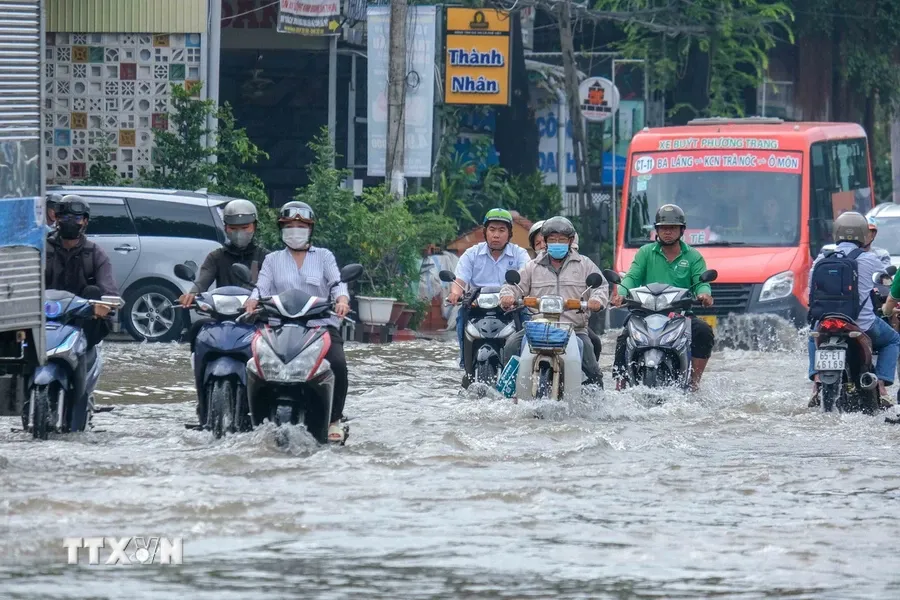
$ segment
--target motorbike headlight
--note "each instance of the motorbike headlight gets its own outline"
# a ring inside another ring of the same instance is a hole
[[[794,274],[790,271],[786,271],[772,276],[765,281],[760,294],[759,301],[763,302],[775,300],[787,297],[791,295],[794,285]]]
[[[216,311],[221,314],[231,316],[239,314],[244,303],[249,296],[232,296],[216,294],[211,297]]]
[[[546,314],[560,314],[563,312],[564,304],[562,297],[556,296],[546,296],[540,300],[539,308],[539,312]]]
[[[628,326],[629,336],[633,339],[636,344],[641,345],[649,345],[649,338],[646,333],[640,330],[636,324],[634,318],[628,322]]]
[[[307,381],[331,367],[328,361],[324,359],[325,350],[325,337],[323,336],[306,348],[292,360],[286,364],[279,358],[269,344],[259,337],[256,343],[255,354],[261,371],[260,375],[266,380],[279,382],[300,381]]]
[[[46,355],[51,356],[62,355],[72,350],[78,340],[79,334],[76,330],[70,334],[63,342],[54,348],[48,349]]]
[[[666,345],[674,343],[684,331],[685,327],[685,321],[681,320],[662,335],[659,340],[659,345]]]
[[[500,299],[499,294],[495,293],[488,294],[480,294],[476,301],[479,308],[488,309],[492,309],[497,307],[500,303]]]

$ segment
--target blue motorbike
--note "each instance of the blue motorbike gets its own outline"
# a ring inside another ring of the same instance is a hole
[[[90,427],[94,407],[93,394],[102,370],[101,343],[89,349],[83,326],[86,321],[94,318],[94,305],[103,305],[115,310],[125,305],[119,296],[100,296],[100,289],[89,285],[83,292],[84,298],[61,290],[45,290],[44,310],[46,319],[46,364],[38,367],[28,383],[27,400],[24,404],[22,417],[24,430],[32,432],[34,438],[46,440],[50,431],[61,433],[83,431]]]
[[[252,358],[251,343],[257,330],[255,326],[234,322],[243,312],[243,305],[251,293],[242,287],[223,286],[198,295],[190,308],[214,320],[203,325],[196,335],[192,362],[198,399],[197,410],[199,425],[189,427],[211,430],[217,439],[228,433],[252,430],[248,402],[246,364]],[[176,276],[187,281],[194,281],[197,273],[186,264],[178,264],[174,270]]]

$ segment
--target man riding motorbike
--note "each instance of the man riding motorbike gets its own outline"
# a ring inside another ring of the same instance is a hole
[[[513,223],[512,215],[509,211],[501,208],[493,208],[486,213],[483,223],[483,233],[485,241],[468,248],[460,258],[455,271],[456,281],[452,284],[448,300],[449,304],[457,304],[469,286],[478,287],[501,287],[505,281],[505,273],[509,270],[521,270],[530,259],[526,250],[511,243]],[[465,323],[468,312],[461,306],[457,318],[457,331],[460,368],[464,368],[463,350]]]
[[[628,272],[618,287],[618,292],[611,302],[616,306],[621,306],[630,289],[654,283],[661,283],[685,289],[695,289],[697,299],[706,307],[714,305],[709,284],[700,282],[700,276],[708,269],[701,253],[681,240],[687,223],[684,212],[677,205],[667,204],[660,207],[656,213],[655,226],[657,241],[645,245],[639,249]],[[702,319],[691,318],[691,365],[692,369],[691,388],[696,391],[713,349],[715,340],[712,328]],[[625,360],[628,329],[624,327],[616,342],[614,373],[618,388],[623,387],[626,370]]]
[[[566,298],[582,298],[587,277],[593,273],[602,274],[600,270],[588,257],[580,255],[572,246],[576,236],[574,227],[568,219],[558,216],[546,220],[540,231],[547,243],[547,251],[528,263],[519,271],[521,280],[518,286],[505,284],[501,291],[501,306],[507,310],[513,307],[516,300],[524,295],[540,297],[546,295],[560,295]],[[602,374],[592,348],[593,342],[588,333],[589,316],[574,310],[565,310],[559,320],[575,324],[574,334],[582,341],[582,369],[588,378],[587,383],[602,386]],[[603,277],[603,283],[591,291],[588,308],[594,312],[602,310],[608,302],[608,283]],[[507,364],[511,357],[520,355],[524,329],[513,335],[508,339],[503,352],[503,363]]]
[[[208,291],[215,280],[216,287],[231,286],[245,287],[231,272],[232,265],[239,263],[247,266],[251,274],[251,282],[255,284],[261,266],[269,251],[256,244],[255,237],[258,221],[258,214],[255,205],[248,200],[238,199],[227,203],[223,210],[223,218],[227,240],[225,246],[210,252],[203,263],[190,291],[180,297],[179,301],[183,307],[191,306],[197,294]],[[210,318],[200,318],[192,324],[188,335],[192,352],[194,351],[196,336],[205,324],[215,321]]]
[[[882,407],[888,407],[892,404],[885,387],[892,385],[898,358],[900,354],[900,335],[885,321],[876,316],[872,303],[873,275],[886,267],[873,252],[862,252],[856,259],[858,276],[857,285],[859,297],[859,314],[855,321],[857,326],[870,338],[873,348],[878,354],[875,370]],[[845,212],[838,216],[833,222],[833,236],[837,251],[847,255],[871,242],[869,224],[864,216],[857,212]],[[808,346],[809,362],[808,376],[814,383],[813,397],[809,403],[809,407],[817,406],[818,402],[818,383],[815,379],[815,358],[816,346],[814,338],[809,338]],[[810,272],[808,286],[812,286],[815,265],[825,256],[824,248],[814,262]],[[892,301],[893,291],[883,307],[884,314],[891,314],[893,308]],[[811,323],[811,331],[815,330],[817,323]]]
[[[867,217],[869,235],[867,238],[867,244],[863,246],[864,249],[874,254],[883,264],[885,268],[891,266],[891,257],[889,252],[882,248],[874,246],[873,243],[878,233],[877,220],[873,217]]]
[[[104,250],[86,238],[85,234],[90,218],[90,205],[83,197],[72,194],[62,198],[55,208],[56,230],[47,240],[45,283],[46,289],[63,290],[78,296],[82,295],[86,287],[93,285],[101,289],[101,295],[118,295],[118,290],[112,274],[112,268],[108,257]],[[110,310],[108,306],[94,305],[95,318],[84,324],[83,329],[89,350],[105,338],[111,330],[106,318]]]
[[[247,313],[257,308],[259,298],[279,294],[291,289],[298,289],[308,294],[322,298],[333,297],[335,301],[334,312],[339,316],[309,321],[309,327],[325,326],[330,334],[331,344],[324,358],[329,361],[335,377],[335,383],[330,425],[328,431],[328,442],[341,443],[345,438],[345,431],[341,424],[348,387],[348,372],[344,350],[344,342],[339,330],[340,320],[350,312],[349,292],[346,284],[341,282],[332,288],[332,284],[340,281],[341,275],[333,253],[329,250],[311,245],[316,219],[313,209],[304,202],[292,201],[285,204],[280,210],[278,224],[286,249],[270,253],[263,262],[255,288],[245,305]]]

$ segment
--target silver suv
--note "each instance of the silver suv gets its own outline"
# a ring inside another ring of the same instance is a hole
[[[138,341],[165,342],[178,338],[185,324],[184,310],[177,308],[176,299],[192,285],[175,277],[173,272],[175,264],[192,261],[197,269],[211,251],[220,247],[225,240],[220,208],[233,198],[206,193],[143,188],[69,186],[47,186],[47,194],[79,194],[91,204],[91,215],[87,233],[88,238],[104,249],[112,264],[113,274],[126,305],[120,312],[121,326]]]

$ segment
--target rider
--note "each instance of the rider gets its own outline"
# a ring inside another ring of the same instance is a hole
[[[575,229],[571,222],[563,217],[557,216],[544,221],[541,232],[547,243],[547,251],[528,263],[520,272],[521,281],[518,286],[504,285],[501,292],[501,306],[507,310],[512,308],[516,299],[523,295],[537,296],[552,295],[561,295],[567,298],[581,298],[587,277],[596,272],[604,280],[600,286],[592,290],[588,304],[589,311],[601,311],[608,302],[608,284],[599,269],[588,257],[580,255],[572,246],[575,236]],[[587,349],[592,348],[593,342],[588,334],[589,316],[574,310],[566,310],[561,314],[560,321],[575,324],[575,333],[582,343],[582,369],[588,377],[588,384],[602,385],[602,374],[594,354]],[[503,353],[503,363],[507,364],[512,355],[520,355],[524,329],[508,338]]]
[[[900,350],[900,335],[885,321],[876,317],[871,300],[871,296],[874,285],[873,276],[884,269],[883,263],[872,252],[863,252],[856,259],[858,273],[857,284],[860,306],[856,324],[870,338],[874,350],[878,351],[878,357],[875,367],[875,374],[878,379],[878,388],[882,406],[887,407],[892,404],[885,388],[892,384]],[[844,212],[833,221],[833,239],[837,245],[836,250],[847,255],[863,246],[870,236],[869,224],[864,216],[857,212]],[[815,340],[811,337],[808,344],[809,364],[809,378],[815,381]],[[810,271],[808,284],[811,288],[815,264],[825,256],[824,249],[816,259]],[[809,403],[810,408],[818,404],[818,381],[814,385],[813,397]],[[893,290],[882,310],[887,314],[891,314]],[[811,330],[815,329],[816,323],[812,323]]]
[[[546,243],[543,236],[541,233],[541,228],[544,222],[543,220],[534,223],[529,232],[529,240],[530,246],[536,257],[541,252],[546,250]]]
[[[243,283],[232,274],[231,267],[235,264],[244,264],[251,272],[251,283],[255,284],[259,271],[268,251],[257,244],[254,238],[258,222],[258,215],[256,207],[252,202],[238,198],[227,203],[223,210],[223,218],[227,240],[225,246],[212,251],[204,261],[190,291],[179,298],[181,305],[186,308],[191,306],[197,294],[207,291],[215,280],[217,287],[230,286],[245,287]],[[189,336],[191,351],[194,352],[196,336],[204,325],[215,321],[210,318],[200,318],[192,324]]]
[[[256,286],[245,305],[246,312],[253,311],[257,306],[259,298],[279,294],[291,289],[298,289],[310,295],[322,298],[332,296],[335,301],[334,311],[337,316],[309,321],[309,327],[325,326],[330,335],[331,343],[325,357],[329,361],[335,377],[334,395],[328,437],[329,442],[342,443],[346,437],[341,423],[348,387],[348,372],[344,350],[344,341],[338,329],[340,320],[350,312],[349,293],[346,284],[340,282],[340,272],[333,253],[329,250],[311,245],[316,219],[313,209],[305,202],[289,201],[280,210],[278,224],[286,248],[269,254],[264,260]]]
[[[504,284],[506,272],[510,270],[521,270],[530,259],[526,250],[512,243],[513,220],[510,211],[500,208],[493,208],[486,213],[483,223],[483,234],[485,241],[468,248],[460,258],[455,271],[456,281],[452,284],[448,300],[449,304],[457,304],[469,285],[476,287],[499,287]],[[463,344],[466,315],[465,307],[460,307],[457,319],[457,335],[458,339],[460,368],[464,368],[463,355]]]
[[[874,246],[873,243],[878,233],[877,220],[873,217],[867,217],[869,235],[867,238],[867,244],[863,246],[864,249],[873,253],[878,258],[879,258],[885,267],[891,266],[891,257],[889,252],[882,248]]]
[[[705,308],[714,305],[709,284],[700,282],[700,277],[707,269],[703,256],[681,239],[687,224],[684,213],[681,208],[673,204],[667,204],[660,207],[656,214],[655,225],[657,240],[641,247],[637,253],[628,272],[618,287],[618,293],[611,302],[616,306],[621,306],[629,290],[652,283],[662,283],[681,288],[690,289],[696,288],[697,298]],[[690,318],[692,368],[691,387],[696,391],[711,354],[715,340],[712,328],[702,319]],[[619,388],[624,384],[627,326],[617,338],[615,354],[614,373]]]
[[[48,235],[53,233],[55,231],[56,219],[56,211],[62,198],[62,196],[58,194],[52,194],[48,196],[46,203],[46,219],[45,226]]]
[[[85,232],[90,220],[90,204],[78,194],[64,196],[55,207],[56,230],[47,240],[45,283],[46,289],[63,290],[81,297],[86,287],[93,285],[101,289],[101,295],[118,295],[118,290],[112,274],[112,269],[108,256],[101,247],[86,239]],[[83,330],[90,350],[108,335],[110,326],[106,318],[111,309],[106,306],[94,305],[95,318],[84,323]]]

